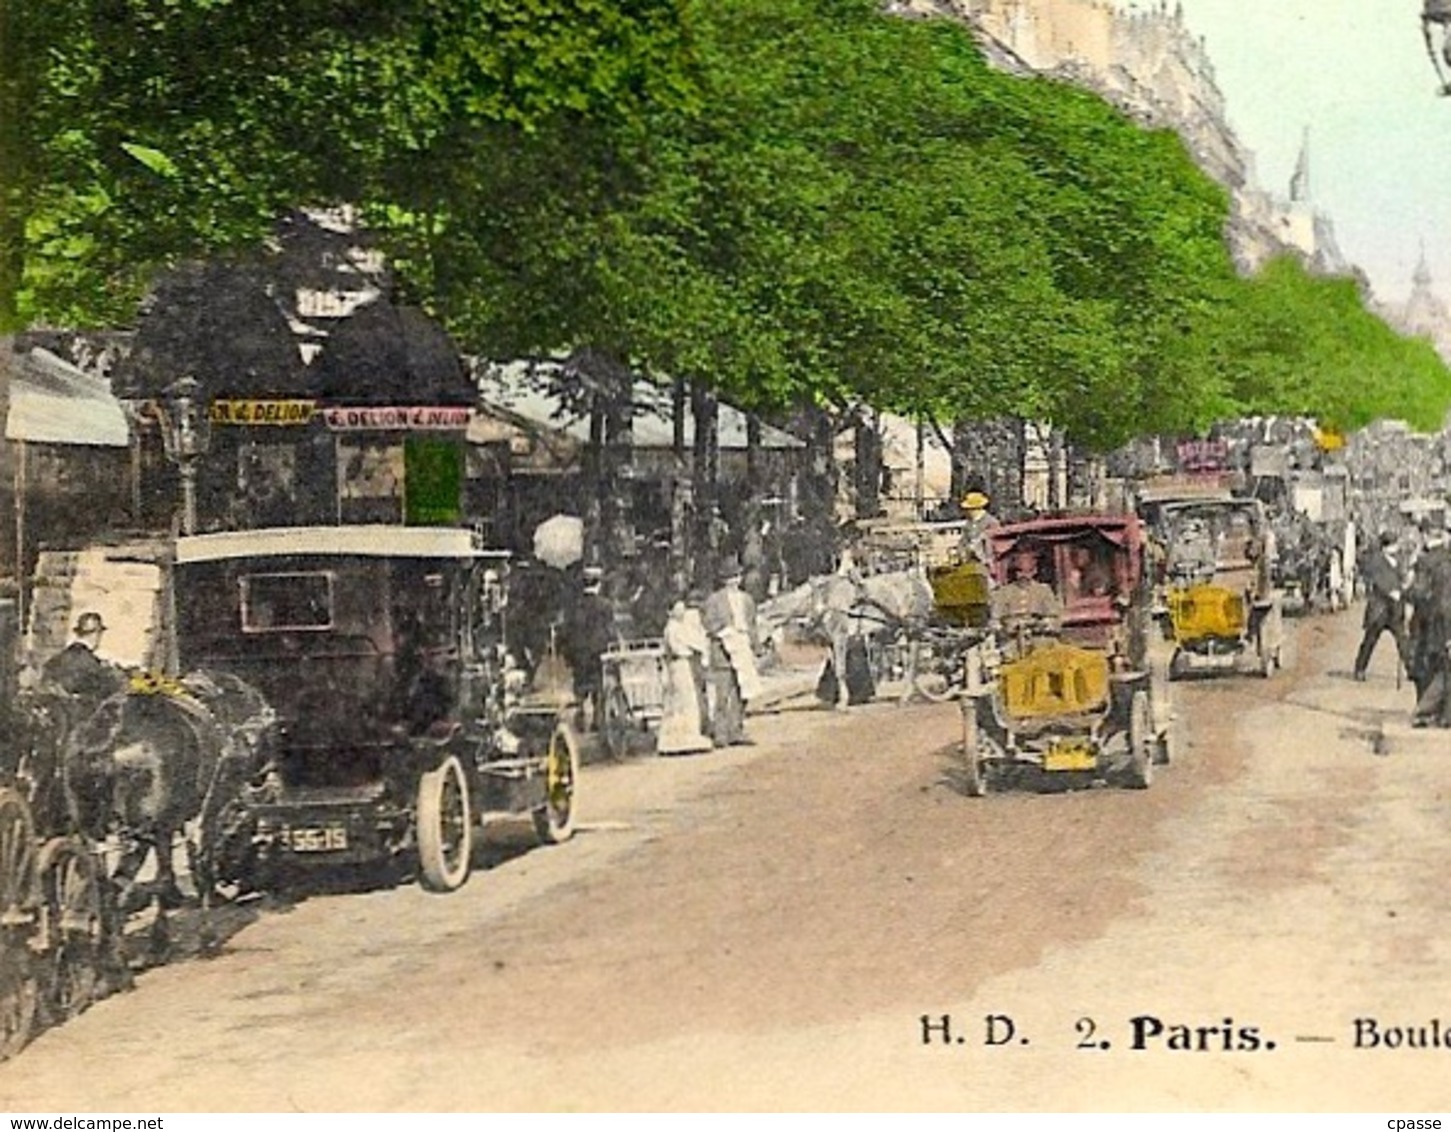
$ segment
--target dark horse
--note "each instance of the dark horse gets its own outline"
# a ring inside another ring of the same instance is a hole
[[[174,876],[173,853],[178,834],[184,835],[202,921],[203,946],[213,943],[209,913],[217,882],[216,861],[229,817],[244,787],[266,761],[266,742],[276,718],[258,691],[230,674],[197,671],[179,679],[133,676],[127,689],[105,699],[69,731],[61,747],[61,768],[66,802],[75,831],[95,844],[114,836],[121,845],[120,859],[112,874],[117,904],[123,916],[155,901],[157,912],[152,946],[159,951],[166,948],[166,910],[186,902]],[[143,885],[137,877],[149,855],[155,858],[155,881]]]

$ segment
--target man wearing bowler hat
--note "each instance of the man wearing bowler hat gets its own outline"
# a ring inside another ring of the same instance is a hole
[[[1399,556],[1398,538],[1393,531],[1383,530],[1378,539],[1378,546],[1366,559],[1361,571],[1366,581],[1367,592],[1365,609],[1362,620],[1363,636],[1354,661],[1353,679],[1364,682],[1369,663],[1381,635],[1389,630],[1396,648],[1398,665],[1404,666],[1407,655],[1407,645],[1404,629],[1404,607],[1403,602],[1404,568]]]
[[[96,702],[122,689],[124,677],[118,668],[97,655],[101,639],[106,630],[101,614],[86,610],[79,615],[73,629],[73,639],[63,650],[47,660],[42,670],[44,678],[77,698]]]
[[[711,643],[709,681],[712,703],[710,718],[714,743],[717,747],[749,743],[744,726],[745,703],[760,694],[760,680],[755,661],[757,642],[756,604],[742,586],[743,573],[739,560],[732,556],[722,561],[718,574],[719,586],[705,601],[701,615]]]

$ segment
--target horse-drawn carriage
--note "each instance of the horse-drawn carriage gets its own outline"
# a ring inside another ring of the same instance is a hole
[[[1163,681],[1150,663],[1146,628],[1152,615],[1141,526],[1132,515],[1089,515],[1040,519],[1000,526],[990,533],[992,573],[1004,606],[995,608],[994,632],[969,654],[962,707],[962,768],[965,792],[976,797],[1016,781],[1080,786],[1113,779],[1140,789],[1151,784],[1154,765],[1170,761],[1173,744],[1173,711]],[[1014,585],[1035,600],[1019,612],[1013,612]],[[1027,579],[1012,577],[1014,563]]]
[[[1197,671],[1253,672],[1268,678],[1281,664],[1284,634],[1280,591],[1274,585],[1276,553],[1263,505],[1252,498],[1181,501],[1165,507],[1158,537],[1163,549],[1162,569],[1164,593],[1163,625],[1175,648],[1168,672],[1172,680]]]
[[[0,780],[0,1056],[23,1046],[42,1013],[63,1019],[99,994],[112,971],[126,978],[122,941],[128,914],[150,905],[164,931],[167,909],[184,902],[201,906],[204,937],[213,898],[243,890],[265,891],[338,866],[384,866],[393,879],[413,876],[432,891],[457,889],[470,875],[475,829],[486,814],[527,813],[541,842],[561,842],[573,833],[580,752],[573,731],[556,709],[530,710],[503,648],[508,566],[504,556],[479,549],[469,531],[437,528],[337,527],[260,530],[133,542],[40,554],[27,639],[28,670],[5,700],[6,734]],[[92,611],[111,629],[101,653],[117,673],[117,691],[89,703],[48,686],[43,661],[60,649],[78,610]]]
[[[21,633],[13,603],[6,603],[0,625],[4,693],[0,701],[0,945],[0,1060],[20,1050],[39,1026],[64,1021],[131,979],[125,934],[128,914],[150,908],[155,914],[149,935],[153,946],[164,945],[168,909],[179,896],[174,865],[183,854],[207,904],[212,875],[201,845],[216,827],[229,771],[245,764],[268,719],[260,697],[229,676],[195,673],[179,679],[159,676],[152,669],[96,665],[106,690],[80,697],[53,682],[39,663],[17,672]],[[41,552],[30,637],[48,642],[55,614],[63,618],[55,635],[63,644],[67,625],[61,592],[88,588],[120,612],[155,600],[157,590],[116,584],[124,578],[145,580],[155,567],[156,544],[138,543],[69,555]],[[118,646],[125,653],[135,642],[123,629]]]
[[[938,702],[959,694],[965,653],[979,639],[987,622],[990,582],[987,567],[963,547],[966,520],[951,521],[886,524],[868,528],[859,545],[859,556],[867,561],[851,605],[858,622],[874,622],[876,627],[866,634],[876,679],[902,679],[911,693]]]
[[[100,992],[115,924],[101,876],[101,862],[91,843],[73,831],[58,797],[59,771],[55,765],[38,766],[26,757],[24,732],[32,725],[32,711],[42,711],[8,683],[1,722],[8,734],[0,780],[0,1061],[21,1050],[40,1025],[70,1017],[87,1007]]]

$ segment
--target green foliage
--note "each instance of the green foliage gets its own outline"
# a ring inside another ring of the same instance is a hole
[[[1365,309],[1355,280],[1315,278],[1294,260],[1278,259],[1267,265],[1255,278],[1240,283],[1218,310],[1209,332],[1234,405],[1249,413],[1298,413],[1316,416],[1342,429],[1359,427],[1376,418],[1400,418],[1424,430],[1438,430],[1451,398],[1451,377],[1428,341],[1404,339]]]
[[[654,100],[690,101],[689,40],[674,0],[208,0],[46,0],[18,13],[19,0],[0,0],[0,123],[0,169],[0,256],[14,274],[0,276],[0,321],[116,322],[131,317],[140,286],[155,265],[260,243],[278,215],[297,204],[353,201],[387,183],[395,169],[428,169],[459,135],[501,121],[527,132],[540,119],[565,112],[626,121]]]
[[[1310,412],[1348,427],[1382,413],[1437,424],[1450,394],[1446,370],[1425,344],[1404,342],[1366,312],[1353,281],[1314,279],[1292,263],[1274,263],[1254,280],[1236,276],[1224,246],[1227,195],[1196,168],[1175,134],[1143,129],[1090,93],[1055,81],[1011,77],[988,68],[966,30],[952,21],[889,18],[873,0],[46,0],[33,18],[0,20],[0,301],[0,320],[126,323],[153,267],[261,243],[277,215],[301,203],[354,202],[383,237],[410,298],[436,312],[469,349],[495,357],[579,349],[660,372],[688,374],[753,407],[859,404],[950,420],[1008,415],[1053,419],[1080,442],[1107,448],[1138,432],[1189,430],[1237,412]]]

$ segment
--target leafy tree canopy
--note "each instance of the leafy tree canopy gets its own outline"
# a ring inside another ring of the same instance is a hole
[[[525,133],[543,118],[569,113],[602,121],[633,116],[653,101],[688,104],[692,96],[690,47],[677,0],[158,0],[0,0],[0,325],[44,320],[80,324],[128,319],[147,276],[160,263],[261,242],[275,218],[297,203],[356,199],[393,167],[407,168],[480,125],[506,122]]]
[[[1234,274],[1223,240],[1228,201],[1169,132],[1144,130],[1091,94],[1061,83],[994,72],[958,23],[890,18],[871,0],[106,0],[50,0],[23,25],[0,0],[0,158],[8,175],[0,205],[0,318],[78,323],[128,320],[148,270],[179,257],[260,242],[276,215],[301,202],[352,201],[387,242],[408,298],[438,314],[466,347],[495,357],[585,348],[595,356],[699,379],[752,406],[859,405],[957,419],[1007,414],[1054,419],[1080,441],[1106,448],[1137,432],[1189,429],[1237,412],[1310,412],[1349,426],[1382,413],[1438,423],[1451,381],[1428,347],[1400,339],[1366,311],[1353,281],[1314,279],[1293,263],[1276,263],[1249,281]]]

